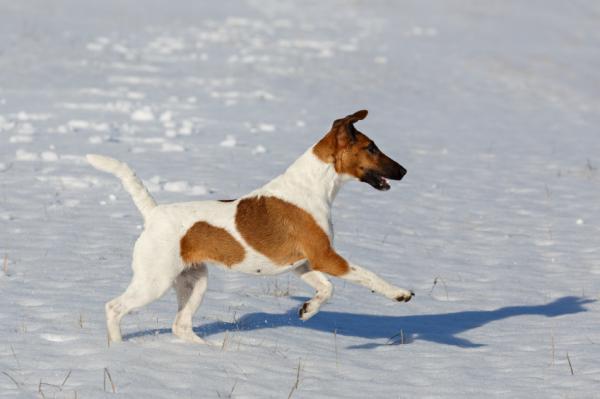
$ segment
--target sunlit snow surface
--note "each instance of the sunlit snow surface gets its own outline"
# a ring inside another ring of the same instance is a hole
[[[591,398],[600,386],[600,138],[600,3],[593,1],[313,1],[291,4],[279,1],[44,1],[21,0],[0,2],[0,295],[0,397],[97,398],[112,394],[111,377],[119,397],[144,398],[339,398],[510,397],[547,398]],[[185,344],[169,333],[176,306],[173,294],[123,319],[124,344],[107,348],[103,307],[105,302],[123,291],[130,279],[130,252],[143,220],[115,178],[96,171],[84,162],[84,153],[102,153],[126,161],[136,170],[159,202],[236,198],[271,179],[328,130],[333,120],[365,107],[371,114],[356,126],[409,170],[405,179],[381,193],[362,183],[349,183],[340,194],[333,209],[337,248],[345,256],[417,294],[409,304],[399,304],[337,280],[333,299],[308,323],[297,320],[296,309],[313,292],[293,276],[258,278],[212,269],[207,295],[195,319],[196,332],[218,345],[214,348]]]

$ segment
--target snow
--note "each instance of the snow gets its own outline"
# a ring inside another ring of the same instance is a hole
[[[252,150],[252,154],[256,155],[257,154],[263,154],[267,152],[266,148],[263,146],[259,144]]]
[[[100,398],[112,390],[108,372],[120,397],[345,398],[464,397],[593,398],[600,384],[600,171],[600,52],[600,3],[592,1],[473,2],[467,1],[348,2],[337,0],[299,4],[267,0],[140,2],[59,0],[51,2],[23,1],[5,3],[0,16],[0,290],[4,302],[0,316],[0,398]],[[371,114],[356,126],[408,169],[407,177],[383,194],[362,183],[349,183],[339,195],[334,206],[335,246],[346,257],[417,295],[409,304],[398,304],[336,279],[334,297],[311,321],[301,323],[295,312],[312,291],[293,275],[260,278],[211,269],[207,296],[195,319],[196,332],[217,345],[213,348],[184,344],[169,333],[176,306],[173,294],[124,318],[125,343],[107,347],[103,303],[122,292],[130,279],[129,256],[143,220],[116,179],[91,169],[82,156],[93,151],[128,161],[159,202],[236,198],[273,178],[326,132],[333,120],[365,107]]]
[[[154,120],[155,119],[154,115],[150,109],[146,107],[146,108],[136,110],[131,114],[131,118],[133,121],[142,122],[149,122]]]
[[[261,131],[266,132],[274,132],[275,130],[275,126],[271,124],[264,123],[260,123],[257,128]]]
[[[235,147],[237,143],[236,138],[232,135],[227,135],[225,140],[223,140],[220,144],[221,147]]]

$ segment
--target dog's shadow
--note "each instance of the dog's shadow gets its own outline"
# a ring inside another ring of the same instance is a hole
[[[363,314],[322,311],[306,322],[299,320],[296,306],[282,314],[258,312],[246,314],[235,322],[212,322],[193,329],[197,334],[204,337],[226,332],[238,332],[285,327],[291,327],[315,330],[345,336],[358,337],[377,341],[348,347],[352,349],[366,349],[389,344],[406,344],[419,340],[466,348],[478,347],[483,345],[458,336],[461,333],[478,328],[488,323],[513,317],[535,315],[550,317],[579,313],[588,310],[583,306],[596,301],[570,295],[542,305],[509,306],[487,311],[467,311],[441,314],[406,316],[383,316]],[[143,336],[170,333],[171,329],[153,329],[127,335],[123,338],[128,339]],[[293,297],[302,302],[308,298]]]

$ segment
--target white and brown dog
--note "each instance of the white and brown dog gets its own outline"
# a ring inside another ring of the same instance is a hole
[[[331,206],[337,193],[343,183],[350,180],[361,180],[382,191],[390,188],[386,179],[400,180],[407,171],[379,150],[373,141],[354,128],[354,123],[365,118],[368,111],[362,110],[334,122],[330,131],[290,166],[284,173],[260,188],[237,200],[223,201],[205,201],[157,205],[141,182],[127,165],[111,158],[89,154],[86,159],[98,169],[118,176],[143,216],[146,225],[134,247],[132,265],[134,274],[130,284],[124,293],[106,304],[108,335],[110,341],[121,341],[120,322],[124,315],[159,298],[173,285],[176,291],[179,306],[172,329],[175,335],[190,342],[207,343],[192,331],[192,318],[200,304],[207,287],[207,263],[216,264],[229,269],[253,274],[272,275],[292,270],[304,281],[316,290],[316,295],[300,307],[299,316],[302,320],[310,319],[331,296],[333,289],[327,275],[335,276],[364,286],[395,301],[408,302],[414,294],[410,291],[393,286],[373,273],[345,260],[332,246]]]

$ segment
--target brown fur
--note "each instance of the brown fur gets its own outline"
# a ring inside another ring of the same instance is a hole
[[[256,250],[278,265],[288,265],[303,259],[308,259],[312,269],[321,271],[336,276],[342,275],[348,272],[348,263],[335,252],[327,235],[310,214],[295,205],[275,197],[252,197],[243,199],[237,205],[236,222],[236,227],[246,242]]]
[[[352,175],[358,179],[362,179],[366,171],[370,170],[379,171],[384,171],[390,167],[390,159],[384,154],[378,150],[374,153],[367,150],[370,145],[376,147],[372,140],[364,134],[355,129],[354,123],[366,117],[367,111],[364,110],[335,121],[330,131],[317,143],[313,149],[314,154],[322,161],[328,163],[333,163],[337,173]]]
[[[223,228],[216,227],[205,222],[201,221],[195,223],[180,240],[180,253],[182,258],[186,264],[191,265],[200,263],[204,261],[212,261],[220,263],[230,267],[235,264],[239,263],[245,258],[245,251],[241,244],[230,234]]]

